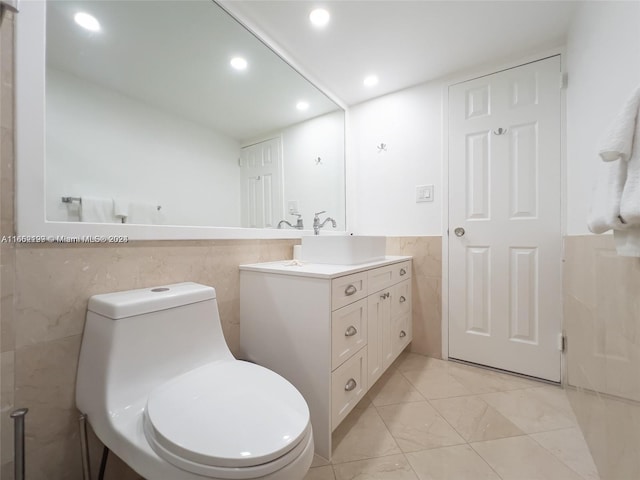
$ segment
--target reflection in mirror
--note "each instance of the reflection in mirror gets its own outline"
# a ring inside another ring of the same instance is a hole
[[[46,217],[48,221],[275,228],[282,219],[296,225],[297,213],[301,214],[306,228],[310,228],[314,212],[325,210],[338,221],[338,230],[345,230],[344,167],[344,112],[211,0],[181,1],[57,1],[47,1],[46,72]],[[77,13],[91,14],[90,29],[73,21]]]

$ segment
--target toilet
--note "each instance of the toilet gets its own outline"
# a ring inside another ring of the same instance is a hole
[[[149,480],[253,479],[270,480],[302,480],[312,463],[314,446],[308,406],[299,392],[286,380],[272,371],[252,363],[236,360],[229,350],[223,336],[214,288],[194,283],[182,283],[165,286],[98,295],[90,297],[79,361],[76,390],[76,404],[103,443],[140,475]]]

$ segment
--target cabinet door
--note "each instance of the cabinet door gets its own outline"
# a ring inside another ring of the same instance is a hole
[[[390,327],[391,307],[390,296],[387,295],[389,291],[380,291],[373,294],[368,297],[368,382],[370,386],[376,381],[391,362],[392,349],[390,339]]]
[[[391,289],[391,316],[394,318],[400,315],[407,314],[411,309],[411,280],[406,280],[399,283]]]
[[[391,332],[392,354],[392,358],[395,359],[404,349],[412,339],[412,323],[410,314],[408,313],[393,318]]]

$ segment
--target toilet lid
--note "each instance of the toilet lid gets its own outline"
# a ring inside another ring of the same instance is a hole
[[[224,467],[248,467],[270,462],[292,450],[302,439],[310,427],[308,407],[303,397],[288,381],[270,370],[248,362],[234,360],[217,362],[205,365],[173,379],[157,388],[149,395],[145,412],[146,433],[153,436],[152,440],[169,453],[199,464]]]

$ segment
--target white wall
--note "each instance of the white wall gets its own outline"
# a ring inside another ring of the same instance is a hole
[[[586,223],[590,204],[590,197],[596,177],[596,168],[599,158],[597,153],[600,139],[607,130],[611,122],[633,90],[640,85],[640,2],[585,2],[580,6],[569,33],[567,47],[568,86],[566,95],[567,108],[567,235],[580,235],[589,233]]]
[[[350,109],[349,134],[349,161],[355,162],[349,199],[354,204],[355,216],[352,230],[359,234],[402,236],[442,235],[442,82],[435,82],[410,88],[363,103]],[[434,201],[429,203],[415,203],[415,186],[434,184]],[[378,153],[377,145],[387,144],[387,151]]]
[[[47,69],[47,189],[47,219],[57,221],[78,220],[77,209],[71,209],[60,201],[61,196],[97,196],[162,205],[163,223],[181,225],[240,226],[240,208],[239,143],[208,128],[156,109],[149,105],[59,71]]]
[[[287,202],[291,200],[297,201],[299,211],[303,216],[305,229],[312,228],[314,213],[325,210],[327,215],[321,215],[322,220],[329,215],[337,221],[337,230],[345,231],[345,175],[344,112],[338,111],[291,126],[282,132],[283,146],[283,159],[285,186],[284,191],[286,220],[292,223],[296,217],[288,215]],[[315,164],[318,157],[322,158],[320,164]],[[333,230],[328,223],[325,229]]]

